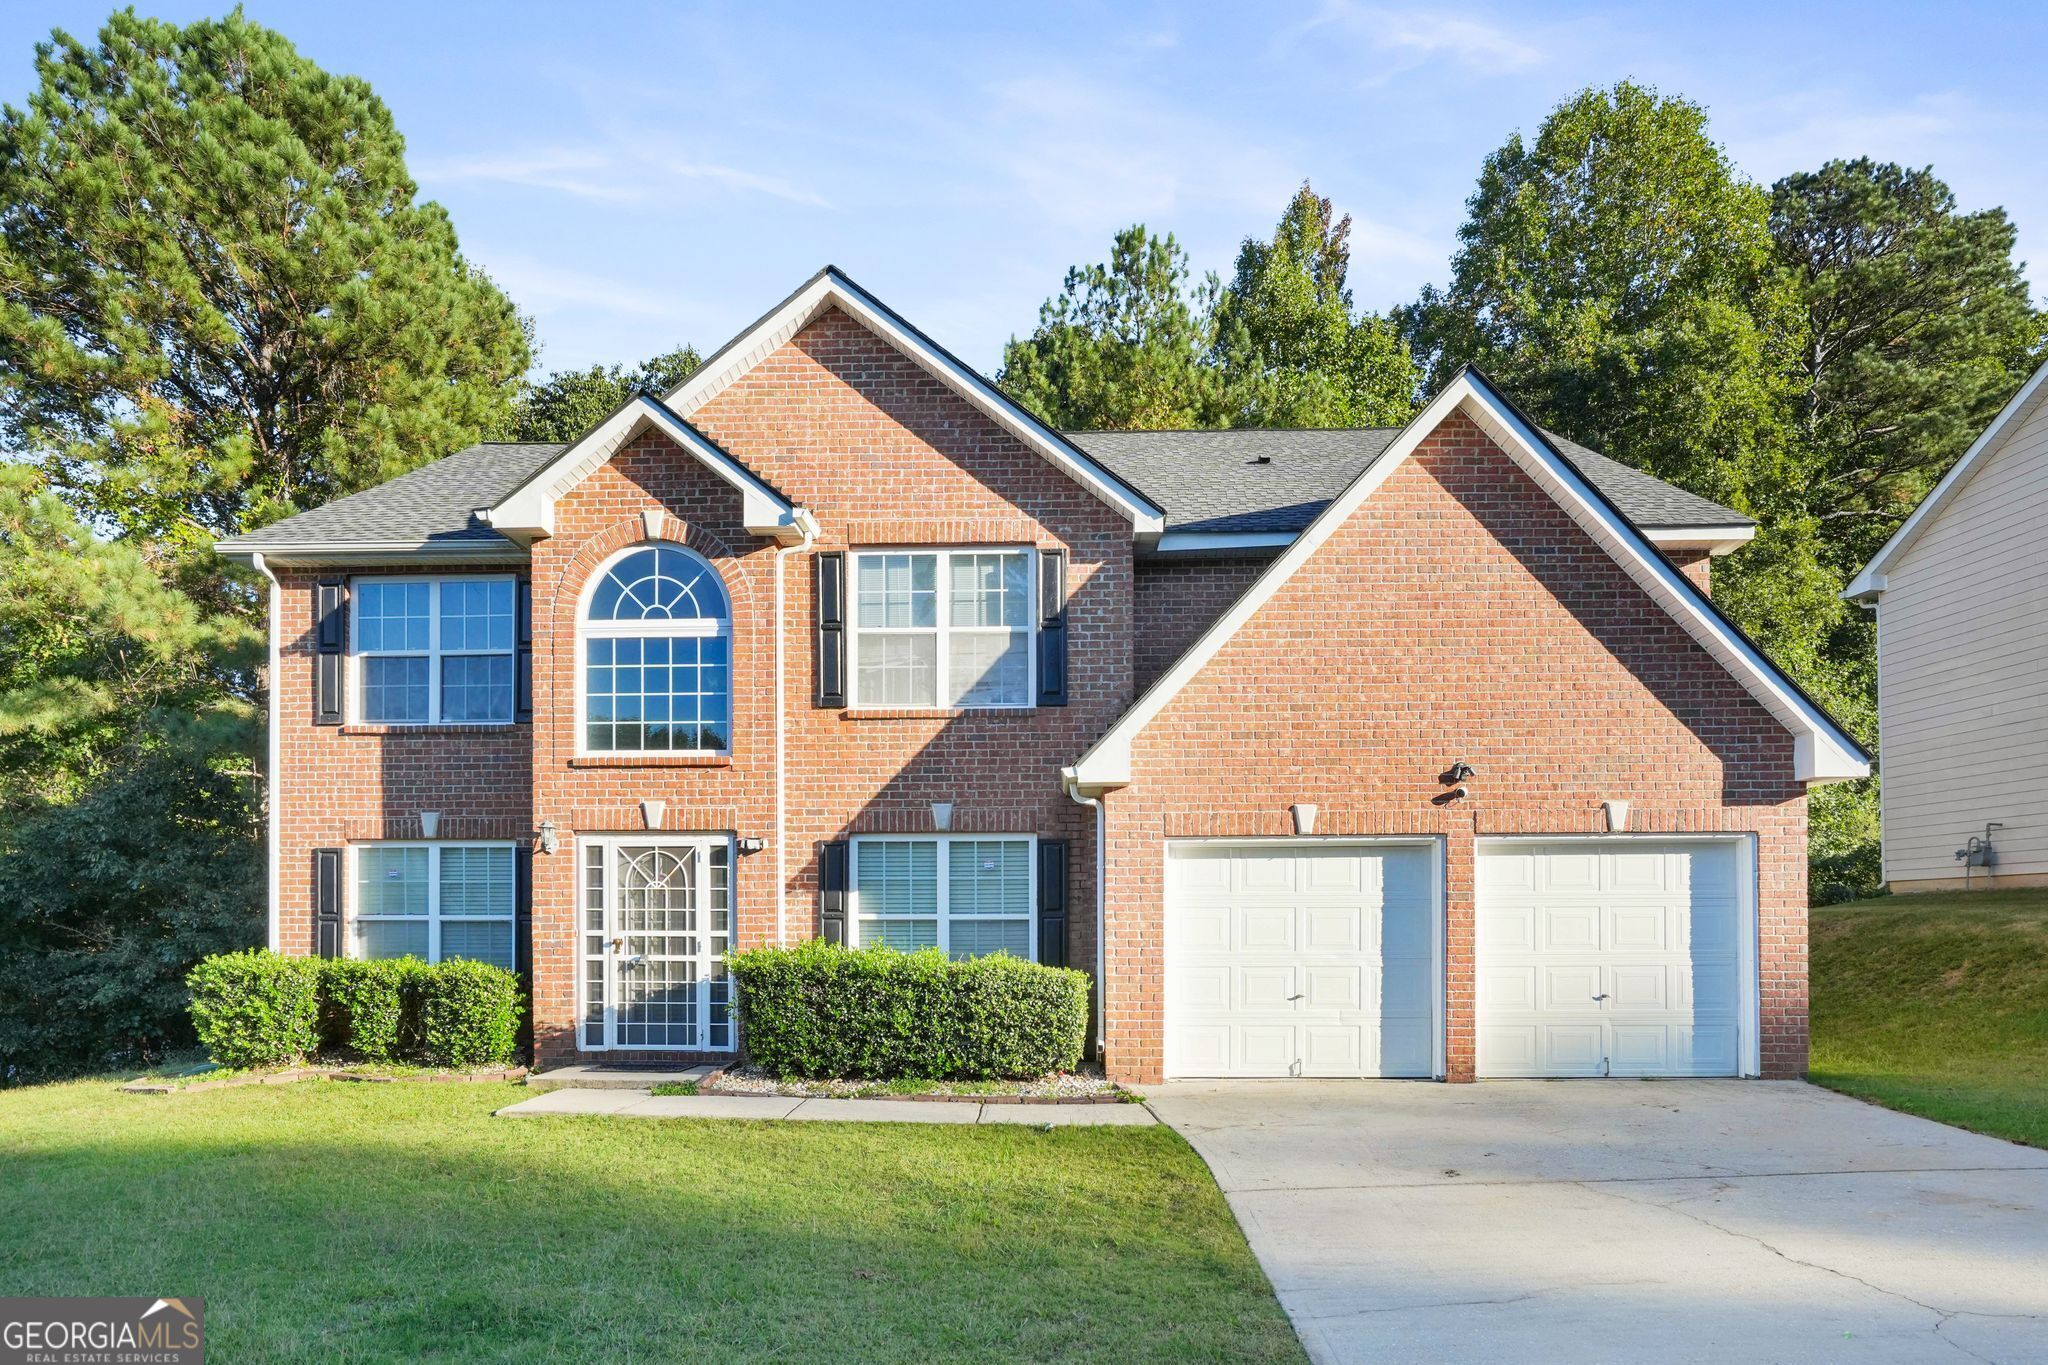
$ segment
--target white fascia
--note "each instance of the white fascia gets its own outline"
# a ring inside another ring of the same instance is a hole
[[[2021,424],[2040,398],[2048,398],[2043,379],[2048,376],[2048,363],[2035,372],[1840,595],[1848,600],[1874,604],[1885,591],[1888,573],[2006,435]]]
[[[480,513],[485,522],[507,537],[524,544],[553,534],[555,502],[644,430],[657,429],[743,496],[743,521],[748,532],[787,544],[802,538],[797,509],[739,462],[656,399],[640,394],[564,451],[507,498]]]
[[[1527,473],[1795,737],[1795,777],[1808,784],[1867,777],[1870,766],[1855,743],[1713,609],[1695,585],[1652,548],[1642,532],[1619,515],[1479,377],[1467,370],[1437,395],[1384,452],[1352,482],[1172,667],[1164,673],[1073,767],[1071,781],[1077,791],[1095,793],[1128,785],[1132,779],[1132,741],[1453,411],[1463,410]]]
[[[1716,557],[1730,554],[1753,540],[1757,532],[1756,525],[1732,525],[1670,526],[1642,528],[1642,534],[1650,543],[1666,549],[1702,549]]]
[[[1137,536],[1155,536],[1164,530],[1164,513],[1076,447],[1038,421],[979,374],[956,359],[834,268],[829,267],[723,348],[667,396],[667,407],[685,419],[833,306],[839,308],[1061,470],[1105,504],[1128,518]]]

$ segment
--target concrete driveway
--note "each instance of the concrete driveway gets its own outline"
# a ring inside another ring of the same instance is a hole
[[[2048,1361],[2048,1153],[1899,1115],[1799,1083],[1722,1081],[1496,1082],[1462,1087],[1410,1082],[1180,1082],[1151,1090],[1153,1110],[1188,1138],[1210,1165],[1312,1356],[1321,1361],[1914,1361],[1935,1360]]]

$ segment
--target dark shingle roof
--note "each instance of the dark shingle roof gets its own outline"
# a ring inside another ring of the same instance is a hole
[[[1399,434],[1396,428],[1365,429],[1108,432],[1066,432],[1067,438],[1166,510],[1168,530],[1179,532],[1291,532],[1301,530]],[[373,488],[329,503],[222,544],[232,551],[254,551],[342,545],[479,549],[511,544],[474,514],[513,493],[566,447],[554,444],[489,443],[474,446]],[[1550,439],[1583,474],[1639,526],[1750,525],[1750,519],[1554,435]]]
[[[1400,434],[1398,428],[1297,430],[1247,429],[1213,431],[1068,432],[1071,441],[1166,508],[1168,531],[1218,533],[1299,532]],[[1627,516],[1641,527],[1753,524],[1749,518],[1547,432],[1562,454]]]
[[[474,512],[497,503],[529,479],[566,447],[557,444],[489,443],[473,446],[378,486],[339,499],[224,543],[234,550],[284,549],[316,545],[459,545],[465,548],[495,542],[509,547],[510,542],[477,518]]]

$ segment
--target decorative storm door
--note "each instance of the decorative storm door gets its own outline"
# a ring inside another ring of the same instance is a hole
[[[582,837],[583,862],[581,1046],[587,1049],[722,1051],[733,1047],[729,981],[724,968],[731,935],[732,863],[730,842],[725,837]]]

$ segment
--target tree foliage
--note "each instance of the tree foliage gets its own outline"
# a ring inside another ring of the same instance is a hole
[[[1332,206],[1304,184],[1288,205],[1270,239],[1245,238],[1228,286],[1211,273],[1195,281],[1187,255],[1171,234],[1158,238],[1139,224],[1117,234],[1108,262],[1069,269],[1061,294],[1045,302],[1034,334],[1006,345],[1000,381],[1007,391],[1053,426],[1068,429],[1171,429],[1247,426],[1330,426],[1399,424],[1413,411],[1417,376],[1404,343],[1386,318],[1354,314],[1348,285],[1350,218],[1334,218]]]
[[[585,370],[557,371],[527,389],[520,397],[507,440],[545,443],[568,443],[579,439],[643,387],[664,394],[697,370],[702,360],[694,349],[686,344],[631,368],[595,365]]]
[[[418,199],[389,110],[359,78],[329,74],[239,12],[183,27],[118,11],[89,45],[59,31],[37,49],[38,84],[24,107],[0,110],[0,435],[42,461],[56,489],[97,523],[192,548],[394,476],[502,426],[530,353],[525,328],[510,302],[462,257],[445,211]]]
[[[1223,375],[1232,425],[1276,427],[1353,427],[1401,424],[1412,413],[1418,374],[1393,322],[1375,314],[1354,315],[1348,286],[1351,216],[1335,217],[1332,204],[1304,183],[1288,206],[1270,240],[1244,239],[1237,257],[1234,276],[1218,298],[1214,358]]]
[[[1803,499],[1810,514],[1827,528],[1823,544],[1831,568],[1846,575],[1868,559],[1992,418],[2034,365],[2042,328],[2014,253],[2017,232],[2002,208],[1960,213],[1951,190],[1927,168],[1911,169],[1866,159],[1830,162],[1817,171],[1788,176],[1773,186],[1770,221],[1776,256],[1790,281],[1803,316],[1794,418],[1811,460]]]

